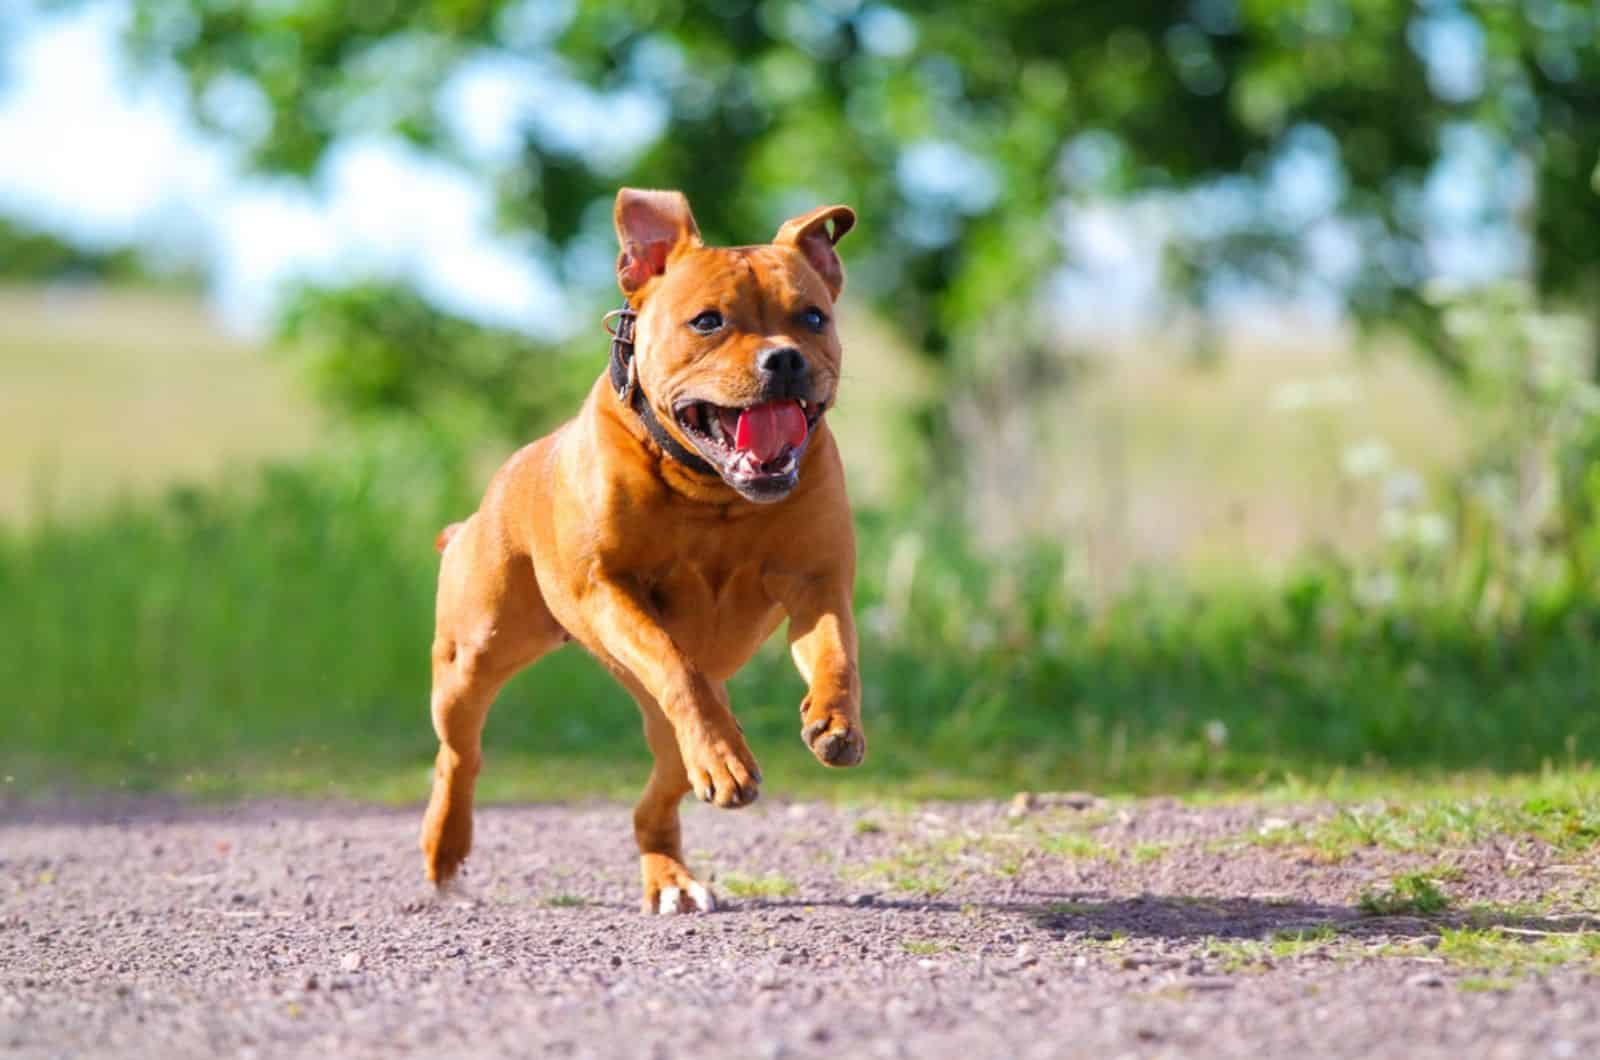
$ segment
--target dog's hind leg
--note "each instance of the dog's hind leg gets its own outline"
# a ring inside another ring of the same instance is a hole
[[[673,726],[649,694],[628,681],[641,710],[646,738],[655,759],[651,775],[634,811],[634,829],[640,855],[643,888],[642,907],[645,913],[712,912],[716,903],[713,893],[691,875],[683,863],[679,807],[682,797],[691,790]]]
[[[471,849],[473,792],[482,761],[481,733],[492,702],[509,677],[567,639],[543,601],[528,558],[504,553],[486,533],[478,517],[472,518],[449,544],[442,561],[432,664],[433,677],[431,707],[433,725],[440,742],[432,790],[420,837],[426,875],[439,886],[451,879]]]

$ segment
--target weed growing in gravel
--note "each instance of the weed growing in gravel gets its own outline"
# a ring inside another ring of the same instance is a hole
[[[905,952],[915,955],[926,956],[947,952],[954,948],[952,944],[938,940],[916,939],[908,939],[902,941],[901,945]]]
[[[1065,833],[1040,837],[1038,841],[1039,848],[1046,853],[1075,860],[1097,860],[1114,861],[1120,858],[1120,851],[1087,835],[1076,833]]]
[[[897,890],[930,896],[944,893],[961,876],[988,876],[1013,877],[1020,872],[1035,841],[1018,834],[968,834],[913,842],[898,847],[890,856],[876,860],[866,866],[845,870],[847,878],[883,882]]]
[[[1208,940],[1207,955],[1218,961],[1223,972],[1234,973],[1249,970],[1265,970],[1275,960],[1293,959],[1310,951],[1324,948],[1338,941],[1339,936],[1333,925],[1325,923],[1308,928],[1278,931],[1264,939],[1224,939],[1212,938]]]
[[[897,891],[931,897],[944,893],[951,887],[953,880],[950,856],[938,847],[907,847],[898,851],[892,856],[875,860],[865,866],[848,866],[840,873],[848,880],[882,883]]]
[[[881,834],[884,830],[883,826],[878,822],[869,818],[863,818],[856,821],[853,828],[854,834],[859,835],[864,835]]]
[[[584,907],[590,904],[587,898],[575,895],[562,893],[545,898],[545,905],[554,908],[573,908]]]
[[[1332,816],[1305,826],[1292,826],[1249,834],[1247,841],[1257,845],[1297,847],[1321,862],[1335,863],[1361,848],[1379,847],[1418,854],[1476,845],[1496,836],[1528,836],[1566,853],[1585,852],[1600,839],[1600,783],[1588,770],[1562,775],[1548,776],[1502,795],[1476,798],[1428,798],[1426,792],[1414,800],[1388,801],[1341,808]]]
[[[1225,940],[1213,938],[1207,941],[1206,956],[1216,961],[1223,973],[1232,974],[1254,970],[1263,970],[1270,955],[1268,947],[1263,941],[1255,939],[1231,939]]]
[[[1488,928],[1520,921],[1537,921],[1541,918],[1576,908],[1585,908],[1582,902],[1564,902],[1558,893],[1551,893],[1538,900],[1492,903],[1476,902],[1461,911],[1465,926]]]
[[[1368,890],[1363,892],[1358,901],[1358,907],[1363,914],[1369,916],[1389,916],[1408,915],[1431,916],[1445,911],[1450,905],[1449,898],[1426,873],[1412,873],[1396,877],[1385,891]]]
[[[717,877],[718,887],[733,897],[742,898],[774,898],[791,896],[797,892],[796,884],[782,875],[771,873],[759,878],[733,873]]]
[[[1470,968],[1504,971],[1527,971],[1583,963],[1600,965],[1600,933],[1586,931],[1568,932],[1498,926],[1485,929],[1467,928],[1441,930],[1437,954],[1454,964]]]
[[[943,894],[949,890],[953,881],[947,876],[932,874],[910,874],[898,877],[891,881],[895,889],[903,892],[932,898]]]
[[[1298,956],[1309,950],[1319,948],[1335,941],[1338,937],[1338,933],[1332,924],[1324,923],[1314,927],[1292,930],[1281,930],[1274,933],[1268,950],[1276,958],[1288,958]]]
[[[1512,990],[1515,985],[1514,981],[1505,978],[1485,977],[1468,977],[1460,980],[1457,985],[1459,990],[1466,992],[1506,992]]]

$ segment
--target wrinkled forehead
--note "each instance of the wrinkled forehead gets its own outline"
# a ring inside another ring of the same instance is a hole
[[[697,249],[672,262],[651,297],[651,302],[669,304],[677,311],[695,312],[704,308],[721,308],[738,304],[754,304],[766,301],[788,304],[802,303],[826,306],[829,302],[827,288],[798,252],[788,247],[762,245],[745,247]]]

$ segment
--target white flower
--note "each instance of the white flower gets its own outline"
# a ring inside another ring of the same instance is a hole
[[[1275,408],[1286,411],[1297,411],[1352,402],[1356,399],[1357,393],[1355,385],[1349,378],[1335,376],[1313,380],[1303,380],[1280,384],[1273,392],[1271,402]]]
[[[1381,440],[1373,438],[1347,447],[1342,455],[1342,469],[1347,476],[1353,478],[1366,478],[1385,471],[1390,465],[1392,455],[1389,446]]]
[[[1419,502],[1423,496],[1424,484],[1420,475],[1409,469],[1399,469],[1387,476],[1384,485],[1384,500],[1386,505],[1392,508],[1408,508]]]
[[[1441,549],[1449,545],[1453,538],[1453,527],[1443,515],[1435,512],[1423,512],[1414,517],[1413,534],[1418,545],[1431,549]]]

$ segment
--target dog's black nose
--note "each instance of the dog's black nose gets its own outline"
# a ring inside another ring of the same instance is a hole
[[[792,347],[779,347],[762,350],[757,357],[757,368],[760,373],[771,385],[791,385],[805,381],[809,375],[809,365],[800,351]]]

